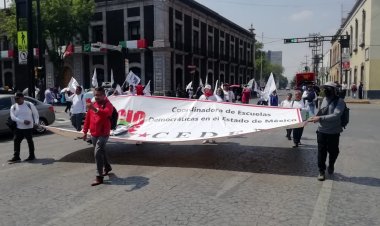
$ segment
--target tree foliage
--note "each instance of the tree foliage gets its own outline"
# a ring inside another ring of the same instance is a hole
[[[63,52],[59,50],[61,46],[67,45],[76,37],[79,42],[88,42],[88,29],[90,21],[95,9],[95,4],[94,0],[40,0],[41,22],[41,26],[43,34],[44,43],[46,47],[49,57],[55,68],[56,73],[62,73],[63,63]],[[4,12],[0,14],[0,21],[5,21],[0,24],[0,32],[6,33],[16,45],[17,32],[16,29],[16,8],[14,0],[10,3],[10,9],[6,10],[7,16]],[[35,17],[36,10],[35,2],[33,8],[34,19]],[[37,34],[35,30],[33,34]]]
[[[284,88],[286,87],[288,83],[288,79],[284,76],[283,75],[284,69],[281,65],[273,64],[272,64],[266,60],[266,53],[263,49],[264,46],[263,43],[257,42],[255,43],[256,53],[255,51],[256,60],[256,71],[258,72],[255,77],[255,80],[258,81],[260,80],[261,66],[262,64],[262,76],[264,81],[267,81],[271,73],[275,74],[274,75],[274,78],[277,83],[278,80],[279,87],[277,88]]]

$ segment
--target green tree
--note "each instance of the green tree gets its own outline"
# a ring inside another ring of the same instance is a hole
[[[63,58],[63,52],[59,50],[61,46],[68,46],[72,41],[74,37],[78,38],[80,42],[88,42],[88,29],[90,21],[95,9],[95,4],[94,0],[40,0],[41,7],[41,26],[43,33],[44,42],[50,59],[54,66],[56,75],[58,78],[62,76],[64,63]],[[10,5],[10,9],[0,15],[0,20],[5,22],[0,24],[0,32],[3,32],[7,34],[16,45],[16,29],[15,2],[13,0]],[[35,4],[33,12],[35,13]],[[35,30],[33,34],[37,34]]]

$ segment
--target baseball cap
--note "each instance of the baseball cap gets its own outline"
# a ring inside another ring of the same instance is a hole
[[[207,85],[206,84],[205,89],[211,89],[212,88],[211,85]]]
[[[335,88],[337,87],[336,83],[332,82],[327,82],[322,86],[327,86]]]

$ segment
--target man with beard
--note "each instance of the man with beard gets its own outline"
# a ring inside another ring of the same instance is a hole
[[[326,164],[327,153],[329,153],[329,165],[327,169],[329,174],[334,174],[334,165],[338,156],[339,152],[339,143],[340,133],[343,131],[341,123],[341,116],[345,108],[345,103],[342,98],[337,97],[336,84],[332,82],[327,82],[324,86],[325,97],[322,102],[320,111],[316,115],[308,120],[315,123],[319,122],[317,133],[318,151],[318,163],[319,173],[318,180],[322,181],[325,180],[325,176]]]

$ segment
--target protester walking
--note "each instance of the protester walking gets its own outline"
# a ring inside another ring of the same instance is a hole
[[[228,84],[223,84],[223,86],[224,98],[226,102],[235,102],[235,97],[234,93],[230,90],[230,85]]]
[[[113,106],[107,98],[103,87],[95,88],[95,103],[87,103],[88,110],[84,125],[83,132],[83,140],[87,140],[87,133],[90,129],[92,143],[94,147],[94,151],[95,161],[97,169],[96,177],[91,185],[95,186],[103,183],[103,177],[107,175],[112,169],[108,159],[105,147],[107,142],[109,138],[111,127],[111,119],[113,110]]]
[[[306,110],[302,99],[302,95],[300,90],[296,90],[295,93],[295,98],[292,102],[292,108],[297,108],[305,111]],[[293,148],[297,148],[299,146],[301,138],[303,134],[304,127],[302,126],[303,127],[295,128],[293,130],[293,140],[294,144]]]
[[[288,93],[286,99],[281,102],[280,107],[287,108],[292,108],[293,103],[292,98],[292,93]],[[286,129],[286,137],[289,139],[287,140],[291,140],[291,137],[292,129]]]
[[[73,94],[68,90],[67,90],[64,95],[66,103],[65,113],[69,112],[71,115],[71,112],[72,100],[70,100],[70,96]]]
[[[347,93],[348,86],[346,81],[345,80],[342,84],[342,88],[341,86],[342,90],[342,93],[341,94],[343,99],[346,97]]]
[[[12,105],[10,111],[11,120],[16,122],[16,128],[14,132],[14,157],[7,162],[12,163],[18,162],[21,160],[20,155],[20,148],[22,140],[25,138],[27,141],[29,149],[29,157],[23,161],[31,161],[35,159],[35,149],[33,139],[33,129],[35,124],[36,126],[39,122],[39,116],[38,112],[33,103],[24,100],[24,95],[19,92],[15,94],[15,100],[16,104]]]
[[[47,88],[44,94],[45,96],[44,103],[45,103],[49,104],[54,105],[54,100],[55,98],[53,92],[53,88],[49,88],[48,90]]]
[[[315,106],[316,108],[315,102],[317,101],[317,97],[316,93],[313,88],[312,86],[309,86],[306,91],[305,90],[302,96],[302,97],[304,101],[306,109],[308,109],[309,114],[310,116],[314,116],[315,112]]]
[[[81,86],[77,86],[74,94],[69,97],[68,100],[72,102],[71,111],[70,109],[71,115],[70,119],[73,126],[78,132],[82,130],[82,123],[86,110],[86,103],[84,97],[83,99],[84,94],[82,92],[82,88]]]
[[[363,87],[364,87],[363,82],[360,82],[358,90],[358,95],[359,99],[363,99],[364,96],[363,93],[364,95],[363,90],[364,92]]]
[[[351,92],[352,98],[354,98],[355,100],[357,91],[357,86],[354,82],[351,86]]]
[[[324,86],[325,97],[322,102],[321,109],[316,116],[312,117],[308,120],[315,123],[318,122],[319,124],[317,131],[318,155],[318,165],[319,171],[318,180],[322,181],[325,180],[325,175],[327,154],[329,154],[329,165],[327,169],[329,174],[334,174],[334,166],[337,158],[339,154],[339,145],[340,133],[343,131],[341,123],[341,116],[343,113],[345,107],[345,103],[342,99],[337,96],[336,88],[336,84],[331,82],[327,82]]]
[[[269,96],[269,106],[278,106],[278,96],[276,90],[274,90]]]
[[[250,96],[251,92],[250,88],[246,85],[245,84],[242,92],[242,103],[245,104],[249,104]]]

